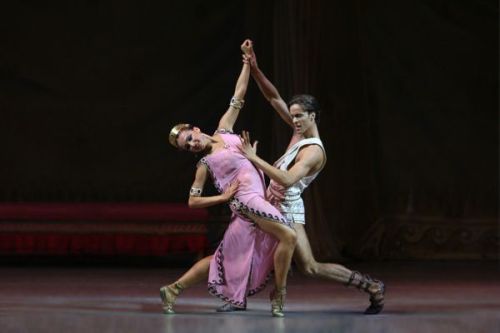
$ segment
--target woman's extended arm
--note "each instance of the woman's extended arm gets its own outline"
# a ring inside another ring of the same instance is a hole
[[[232,131],[235,123],[238,117],[240,109],[243,107],[244,102],[244,98],[247,90],[250,73],[250,65],[245,61],[237,81],[233,97],[231,100],[230,105],[228,109],[221,118],[219,122],[218,129],[224,129]],[[242,44],[242,50],[247,41]]]
[[[202,163],[197,169],[194,181],[191,188],[189,197],[188,204],[190,208],[203,208],[227,202],[233,197],[236,192],[238,187],[238,183],[234,183],[229,186],[224,193],[218,195],[205,197],[201,196],[203,189],[205,183],[207,178],[207,168]]]

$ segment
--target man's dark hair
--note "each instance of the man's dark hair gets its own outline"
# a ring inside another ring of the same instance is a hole
[[[314,96],[306,94],[299,94],[301,95],[296,95],[291,98],[288,103],[288,107],[292,106],[293,104],[297,104],[301,106],[303,110],[309,113],[315,113],[315,121],[318,125],[319,124],[320,118],[321,108],[318,101],[317,100]]]

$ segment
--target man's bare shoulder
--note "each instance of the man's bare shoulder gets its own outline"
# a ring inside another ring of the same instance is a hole
[[[305,163],[309,165],[314,169],[320,168],[323,164],[325,158],[323,149],[319,145],[315,144],[310,144],[302,147],[297,155],[296,159],[296,163]]]

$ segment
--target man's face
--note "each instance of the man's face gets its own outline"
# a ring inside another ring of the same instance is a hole
[[[314,114],[306,111],[298,104],[294,104],[290,106],[290,113],[292,117],[293,122],[296,133],[302,134],[309,129],[312,124],[314,124]]]

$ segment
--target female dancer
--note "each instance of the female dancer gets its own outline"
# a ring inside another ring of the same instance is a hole
[[[198,164],[195,178],[190,191],[189,206],[193,208],[201,208],[229,201],[232,212],[231,221],[214,255],[209,256],[199,261],[175,282],[160,289],[164,312],[168,314],[173,313],[174,302],[181,291],[208,277],[208,288],[210,293],[223,299],[230,310],[246,309],[246,297],[254,294],[263,289],[274,266],[275,287],[270,296],[272,316],[284,317],[283,308],[286,291],[286,279],[296,242],[296,233],[289,223],[276,208],[265,200],[265,184],[262,172],[258,171],[241,153],[241,141],[239,136],[232,134],[233,126],[243,105],[251,68],[248,63],[244,63],[229,107],[220,120],[215,134],[211,136],[203,133],[199,128],[186,124],[177,124],[170,132],[169,140],[172,145],[182,150],[205,154]],[[220,194],[215,196],[202,196],[203,187],[209,174]],[[249,46],[249,41],[245,41],[241,47],[244,52]]]

